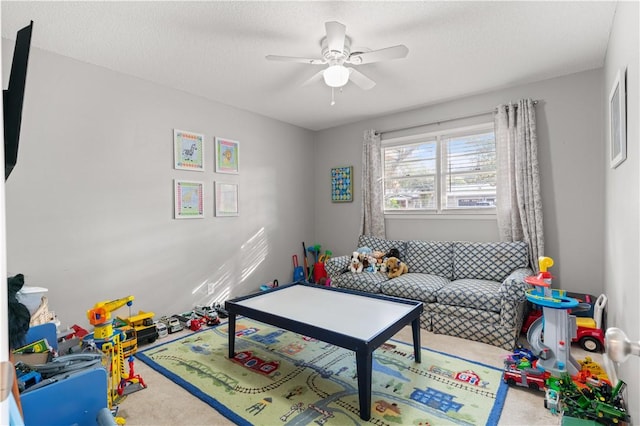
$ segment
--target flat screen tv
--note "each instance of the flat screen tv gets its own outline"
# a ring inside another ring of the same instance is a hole
[[[22,114],[25,86],[29,53],[30,49],[33,20],[29,25],[18,31],[11,68],[8,88],[3,90],[4,146],[5,168],[5,181],[16,165],[17,159]]]

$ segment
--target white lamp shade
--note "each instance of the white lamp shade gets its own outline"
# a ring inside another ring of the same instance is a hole
[[[323,73],[324,81],[328,86],[337,88],[346,85],[349,79],[349,70],[341,65],[333,65],[325,69]]]

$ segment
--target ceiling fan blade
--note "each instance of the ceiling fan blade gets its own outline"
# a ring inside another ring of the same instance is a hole
[[[349,79],[358,86],[364,90],[368,90],[374,87],[376,84],[375,82],[360,72],[354,69],[355,68],[348,67],[350,74]]]
[[[324,69],[316,73],[311,77],[302,83],[301,86],[307,86],[317,82],[323,79],[323,75]]]
[[[315,65],[321,65],[326,63],[325,59],[317,58],[308,58],[296,57],[284,56],[272,55],[268,55],[264,58],[273,61],[292,62],[310,64]]]
[[[327,39],[327,45],[329,50],[332,51],[343,52],[345,39],[346,29],[345,25],[335,21],[327,22],[325,24]]]
[[[403,45],[394,46],[367,52],[358,52],[352,53],[346,62],[357,65],[365,64],[387,60],[405,58],[408,53],[408,48]]]

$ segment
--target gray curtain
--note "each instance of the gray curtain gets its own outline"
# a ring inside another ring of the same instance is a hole
[[[362,157],[362,195],[361,218],[360,233],[363,235],[369,235],[382,238],[386,238],[383,208],[383,198],[381,144],[381,139],[374,129],[364,131],[364,135]]]
[[[517,104],[499,105],[494,116],[496,139],[497,169],[497,220],[501,241],[524,241],[528,243],[531,265],[536,272],[538,271],[538,258],[544,255],[544,238],[542,209],[537,152],[537,144],[535,110],[534,102],[530,99],[522,99]]]

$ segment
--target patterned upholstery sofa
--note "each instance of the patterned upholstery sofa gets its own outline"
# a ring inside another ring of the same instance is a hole
[[[521,329],[526,303],[525,291],[531,287],[523,281],[525,277],[534,274],[530,268],[527,243],[517,242],[400,241],[387,240],[364,235],[359,237],[358,246],[385,252],[394,247],[399,250],[401,259],[408,265],[409,273],[389,280],[386,273],[376,272],[353,273],[349,271],[350,255],[330,258],[325,265],[332,286],[417,300],[424,302],[424,311],[421,317],[421,327],[430,331],[482,342],[510,350],[514,348]]]

